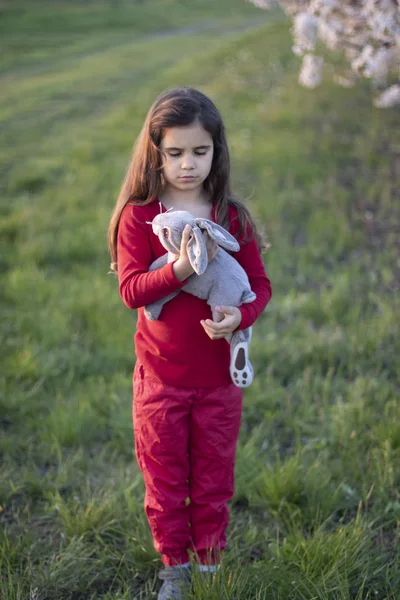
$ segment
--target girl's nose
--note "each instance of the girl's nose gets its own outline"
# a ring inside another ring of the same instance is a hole
[[[194,161],[192,157],[190,156],[184,156],[181,165],[182,169],[188,170],[192,170],[194,167]]]

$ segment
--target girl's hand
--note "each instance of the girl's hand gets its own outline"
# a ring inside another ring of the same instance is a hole
[[[240,311],[237,307],[229,306],[219,306],[214,309],[223,314],[223,319],[218,323],[209,319],[200,322],[208,336],[212,339],[220,339],[235,331],[240,324],[242,319],[242,315]]]
[[[187,250],[187,246],[192,230],[190,225],[186,225],[182,235],[179,258],[174,262],[173,266],[173,270],[176,276],[179,281],[183,281],[193,274],[194,270],[191,265],[188,257]]]
[[[182,235],[182,238],[180,248],[180,254],[178,260],[174,262],[173,269],[176,276],[180,281],[183,281],[193,274],[194,270],[190,263],[187,252],[187,246],[191,233],[192,229],[190,225],[186,225]],[[209,263],[216,255],[219,249],[219,247],[215,240],[210,237],[206,231],[203,234],[205,238],[208,258]]]

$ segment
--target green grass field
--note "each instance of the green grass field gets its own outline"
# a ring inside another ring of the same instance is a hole
[[[0,490],[0,600],[145,600],[157,597],[159,563],[144,514],[142,477],[134,460],[131,418],[131,382],[135,315],[121,304],[115,279],[108,274],[107,225],[134,143],[149,105],[164,88],[191,84],[211,96],[224,116],[231,150],[234,192],[247,203],[272,247],[264,258],[275,291],[270,305],[254,327],[251,358],[256,372],[255,383],[246,391],[225,564],[211,590],[196,579],[191,600],[395,600],[400,598],[400,464],[399,197],[395,187],[400,175],[400,112],[374,109],[366,83],[352,90],[334,87],[327,72],[326,83],[314,93],[297,86],[298,59],[292,54],[289,25],[279,12],[266,13],[241,0],[201,1],[156,0],[75,3],[1,1],[2,64],[1,69],[1,319]]]

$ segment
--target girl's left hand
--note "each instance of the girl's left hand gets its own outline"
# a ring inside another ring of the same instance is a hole
[[[236,329],[240,324],[242,319],[242,315],[240,311],[237,307],[229,306],[219,306],[214,309],[218,312],[223,313],[224,317],[220,322],[216,322],[209,319],[200,322],[207,334],[212,339],[220,339],[225,337]]]

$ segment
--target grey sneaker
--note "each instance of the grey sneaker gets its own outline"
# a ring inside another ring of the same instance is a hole
[[[159,600],[184,600],[191,581],[191,567],[182,567],[178,565],[173,567],[166,567],[158,573],[158,577],[164,581],[157,598]]]

